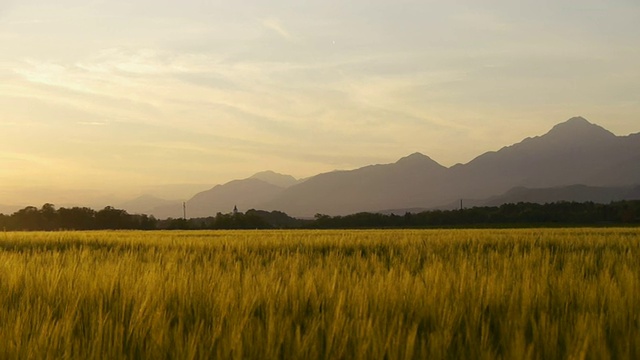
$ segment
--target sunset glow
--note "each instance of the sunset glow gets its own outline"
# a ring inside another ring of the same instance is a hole
[[[467,162],[478,155],[547,131],[551,126],[578,114],[622,136],[640,130],[640,4],[636,1],[460,1],[453,4],[435,1],[241,1],[84,1],[0,0],[0,205],[40,205],[45,202],[98,204],[148,193],[167,198],[186,198],[198,190],[268,169],[301,178],[336,169],[350,169],[370,164],[391,162],[419,150],[445,166]]]

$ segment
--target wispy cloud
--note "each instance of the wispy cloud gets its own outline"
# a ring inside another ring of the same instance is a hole
[[[267,18],[261,20],[262,25],[266,28],[274,32],[286,40],[291,41],[295,40],[294,36],[284,27],[280,20],[273,18]]]

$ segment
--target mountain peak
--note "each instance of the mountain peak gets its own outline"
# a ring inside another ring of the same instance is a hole
[[[573,117],[564,122],[564,123],[579,124],[593,124],[588,121],[588,120],[581,116],[577,116]]]
[[[259,178],[265,176],[280,176],[284,175],[271,170],[266,170],[257,173],[251,176],[251,178]]]
[[[596,138],[608,138],[615,137],[615,135],[609,131],[596,124],[594,124],[582,117],[578,116],[556,125],[545,135],[567,140],[579,138],[585,138],[589,140]]]
[[[250,179],[256,179],[261,180],[270,184],[285,188],[294,185],[299,181],[292,176],[282,174],[269,170],[265,171],[259,172],[250,177]]]
[[[581,128],[600,127],[594,124],[593,124],[586,119],[580,116],[576,116],[578,117],[573,117],[565,121],[554,126],[551,130],[574,129]]]
[[[400,164],[417,166],[434,165],[440,167],[444,167],[429,157],[419,152],[414,152],[416,153],[411,154],[400,159],[395,164]]]

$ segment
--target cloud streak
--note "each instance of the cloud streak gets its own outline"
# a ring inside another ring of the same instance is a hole
[[[274,32],[284,39],[290,41],[295,40],[289,31],[285,29],[285,28],[279,20],[274,18],[266,18],[261,21],[262,25],[266,28]]]

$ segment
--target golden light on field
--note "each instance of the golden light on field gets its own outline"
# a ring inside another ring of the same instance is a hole
[[[254,231],[3,233],[0,240],[0,356],[5,359],[54,358],[288,358],[322,359],[345,358],[423,359],[428,358],[638,358],[640,346],[640,270],[638,229],[582,229],[335,231]]]

